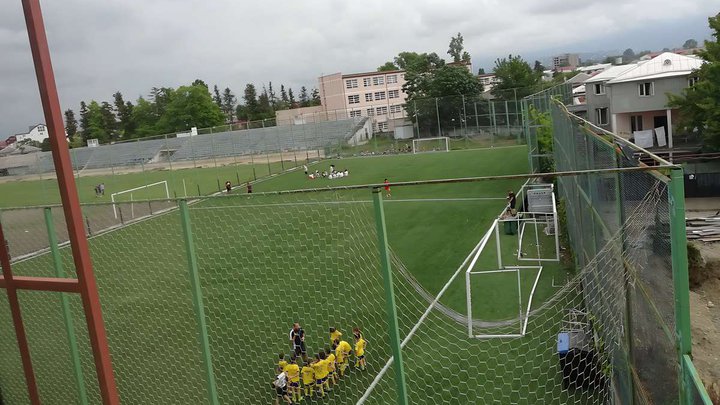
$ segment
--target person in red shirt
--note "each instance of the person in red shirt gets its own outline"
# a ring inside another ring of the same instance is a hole
[[[387,178],[385,178],[384,183],[385,184],[384,188],[386,193],[386,197],[391,197],[391,194],[389,182]]]

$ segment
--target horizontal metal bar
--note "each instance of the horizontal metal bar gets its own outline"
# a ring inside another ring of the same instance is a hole
[[[3,277],[0,277],[0,288],[8,288],[9,283],[17,289],[40,291],[65,292],[78,293],[80,292],[78,280],[69,278],[51,278],[39,277],[17,276],[13,276],[12,280],[7,280]]]
[[[593,169],[573,171],[567,171],[540,173],[531,173],[507,175],[471,177],[412,181],[388,183],[377,183],[356,185],[301,189],[258,192],[252,194],[253,197],[260,196],[343,191],[382,188],[388,186],[397,187],[431,185],[438,184],[469,183],[487,181],[510,180],[539,178],[551,176],[560,177],[567,177],[591,174],[601,174],[631,172],[653,172],[663,169],[681,169],[679,165],[667,164],[669,165],[616,168]],[[209,200],[215,198],[245,198],[249,195],[243,194],[209,196],[186,198],[168,198],[139,200],[133,201],[136,203],[161,201],[198,200]],[[4,208],[3,211],[12,210],[51,207],[61,207],[60,203],[52,205],[46,205],[22,207],[12,207]],[[81,206],[110,206],[111,203],[85,203]]]

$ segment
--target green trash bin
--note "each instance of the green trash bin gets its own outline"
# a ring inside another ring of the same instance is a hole
[[[518,222],[514,220],[510,221],[504,221],[504,233],[507,235],[513,235],[517,234],[518,226]]]

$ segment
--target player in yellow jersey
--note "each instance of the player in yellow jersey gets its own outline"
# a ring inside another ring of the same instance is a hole
[[[338,344],[343,334],[338,330],[334,327],[330,327],[329,329],[330,335],[330,341],[331,345],[334,344]]]
[[[285,359],[285,354],[283,353],[279,353],[279,358],[277,370],[279,372],[285,371],[284,370],[288,363],[287,362]]]
[[[358,328],[354,328],[355,352],[356,360],[355,367],[358,368],[358,366],[361,370],[365,370],[366,365],[365,354],[365,350],[366,342],[363,337],[362,334]]]
[[[285,367],[284,371],[286,374],[289,381],[289,389],[291,398],[295,402],[300,402],[302,395],[300,388],[300,369],[296,362],[296,355],[291,355],[289,363]]]
[[[346,341],[342,340],[336,345],[334,345],[337,365],[337,367],[339,370],[340,377],[343,377],[348,364],[349,356],[352,350],[351,345]]]
[[[326,360],[328,363],[328,368],[329,372],[328,377],[329,382],[332,382],[333,386],[337,384],[336,367],[336,357],[333,351],[328,347],[325,348]]]
[[[315,385],[320,396],[323,397],[325,396],[325,392],[324,385],[326,383],[327,373],[327,363],[321,358],[320,354],[316,355],[316,361],[312,365],[315,375]]]
[[[304,390],[304,394],[306,397],[310,397],[314,391],[315,379],[315,373],[311,362],[306,362],[304,366],[302,367],[301,372],[302,379]]]

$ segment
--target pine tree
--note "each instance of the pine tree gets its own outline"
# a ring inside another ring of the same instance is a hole
[[[290,108],[295,108],[296,106],[296,102],[292,88],[288,88],[288,99],[290,106]]]
[[[229,123],[234,121],[235,107],[237,103],[237,99],[234,95],[229,88],[225,88],[222,95],[222,104],[221,109],[226,116]]]
[[[300,107],[305,107],[309,106],[309,97],[307,89],[304,85],[303,87],[302,85],[299,97],[300,105]]]
[[[312,90],[310,104],[312,106],[317,106],[321,105],[321,101],[318,89],[315,88]]]
[[[213,100],[222,110],[223,105],[223,101],[221,96],[217,85],[214,85],[213,94]]]
[[[68,137],[68,138],[72,138],[77,134],[78,128],[78,123],[75,117],[74,111],[71,109],[67,109],[64,114],[65,118],[65,127]]]
[[[89,121],[88,112],[89,112],[87,104],[82,100],[80,103],[80,109],[79,113],[80,117],[79,126],[80,134],[83,140],[86,141],[88,135]]]
[[[277,102],[276,94],[275,93],[273,89],[272,82],[269,82],[268,89],[266,92],[269,102],[270,105],[273,110],[275,109]]]

